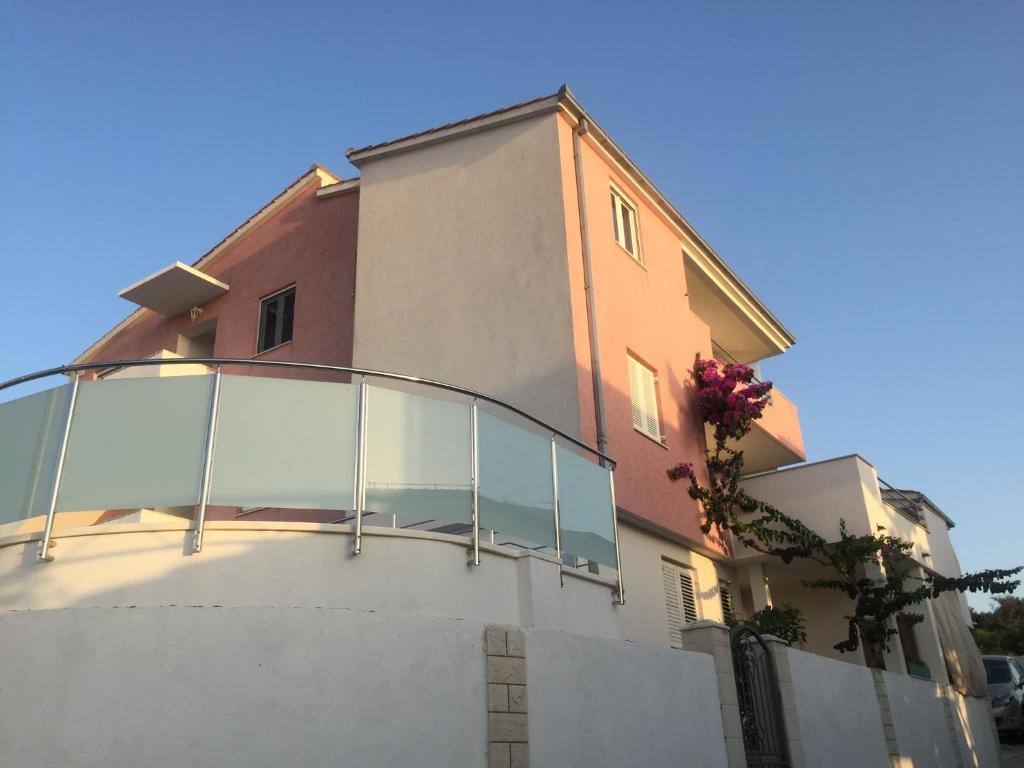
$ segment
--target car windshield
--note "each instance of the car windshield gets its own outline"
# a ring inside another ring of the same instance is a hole
[[[1011,682],[1011,675],[1009,666],[1005,660],[985,659],[984,663],[986,671],[988,684],[994,684],[1007,683]]]

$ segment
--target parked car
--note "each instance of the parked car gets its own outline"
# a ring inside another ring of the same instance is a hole
[[[998,730],[1001,735],[1011,733],[1024,738],[1024,670],[1015,658],[1006,656],[995,656],[985,655],[983,659],[987,680],[987,690]]]

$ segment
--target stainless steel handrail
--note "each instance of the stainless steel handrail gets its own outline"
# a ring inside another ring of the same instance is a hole
[[[894,494],[909,506],[909,510],[903,508],[903,504],[896,504],[882,496],[883,502],[887,504],[900,514],[912,521],[922,526],[926,527],[924,516],[921,513],[922,505],[918,502],[911,499],[904,493],[879,477],[878,481],[881,488]]]
[[[212,366],[237,365],[242,366],[275,367],[344,373],[413,383],[449,391],[496,405],[523,418],[607,463],[613,470],[617,463],[611,457],[517,407],[500,399],[466,388],[435,380],[390,372],[344,366],[286,361],[266,360],[255,360],[243,358],[146,358],[65,365],[28,374],[0,383],[0,391],[22,384],[55,375],[69,374],[98,369],[135,367],[139,366],[197,364]]]

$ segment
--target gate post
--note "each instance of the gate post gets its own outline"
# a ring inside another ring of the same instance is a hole
[[[797,714],[795,688],[792,680],[788,654],[788,644],[780,638],[770,635],[763,635],[762,638],[769,648],[774,664],[781,698],[790,759],[792,768],[806,768],[806,761]]]
[[[726,625],[712,621],[687,622],[681,629],[683,650],[711,654],[715,665],[727,759],[729,768],[747,768],[730,641],[729,629]]]

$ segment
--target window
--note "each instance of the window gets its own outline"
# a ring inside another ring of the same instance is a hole
[[[1012,677],[1009,665],[1005,659],[983,659],[986,671],[987,679],[987,684],[991,685],[1008,683],[1012,683]]]
[[[257,353],[276,347],[292,340],[295,297],[295,287],[293,286],[267,298],[263,299],[261,303],[259,333],[257,349]]]
[[[620,192],[612,186],[611,195],[612,215],[615,241],[634,257],[638,262],[642,263],[637,230],[637,216],[635,206]]]
[[[896,617],[897,628],[905,661],[909,663],[918,663],[922,662],[921,656],[917,642],[916,633],[914,626],[915,622],[909,615],[901,614]]]
[[[631,356],[628,356],[628,369],[633,424],[635,429],[659,443],[663,442],[658,415],[658,411],[656,387],[657,380],[655,372]]]
[[[727,623],[731,623],[735,618],[733,597],[729,581],[724,580],[719,581],[719,591],[723,620]]]
[[[699,620],[697,596],[696,574],[693,570],[668,561],[663,561],[662,566],[664,591],[669,628],[670,644],[674,647],[682,647],[682,628],[685,624]]]

